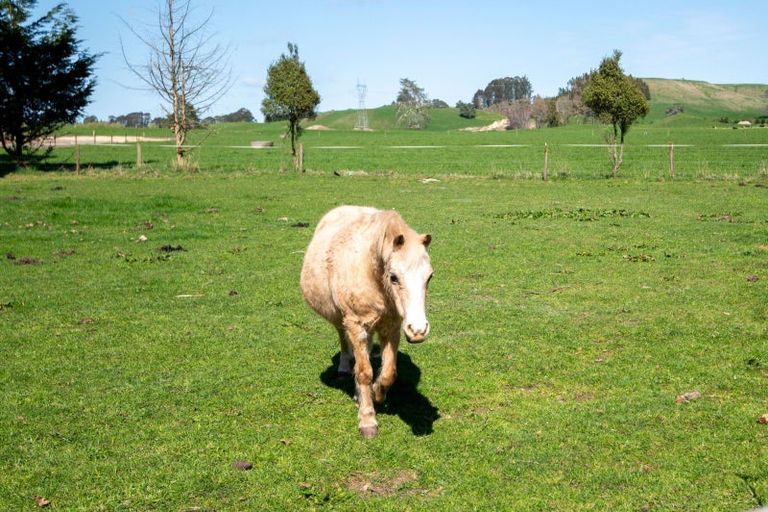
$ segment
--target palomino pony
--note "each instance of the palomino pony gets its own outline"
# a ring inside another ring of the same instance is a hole
[[[360,433],[366,438],[377,436],[378,428],[373,402],[382,403],[396,378],[396,360],[401,327],[410,343],[422,343],[430,331],[425,312],[427,286],[433,272],[427,250],[431,240],[431,235],[420,235],[406,224],[397,212],[357,206],[340,206],[327,213],[320,221],[305,254],[301,277],[301,287],[305,300],[320,315],[330,322],[338,331],[341,347],[338,373],[349,375],[354,358],[354,374]],[[382,358],[381,370],[375,382],[370,357],[373,333],[379,333]]]

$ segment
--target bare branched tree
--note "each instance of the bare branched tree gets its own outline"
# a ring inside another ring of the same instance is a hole
[[[528,99],[521,99],[510,102],[503,102],[493,105],[489,110],[501,113],[509,122],[508,129],[524,129],[528,127],[528,122],[531,117],[532,105]]]
[[[193,118],[198,118],[226,93],[231,85],[231,70],[228,64],[230,49],[214,43],[208,29],[214,11],[199,21],[192,18],[191,0],[163,0],[158,9],[157,25],[151,31],[140,33],[124,20],[130,31],[150,52],[146,65],[131,63],[121,38],[121,47],[124,59],[130,70],[145,84],[146,88],[159,94],[163,100],[165,113],[169,116],[175,137],[177,165],[184,165],[185,145],[188,131],[195,126]]]

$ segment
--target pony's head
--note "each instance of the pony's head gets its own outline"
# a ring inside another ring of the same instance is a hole
[[[403,320],[402,327],[407,339],[410,343],[419,343],[425,340],[429,332],[430,327],[426,315],[426,297],[429,282],[432,276],[433,271],[427,249],[431,241],[431,235],[427,234],[421,235],[404,225],[405,229],[395,232],[389,239],[391,252],[385,266],[383,278],[385,287],[389,292],[400,316]]]

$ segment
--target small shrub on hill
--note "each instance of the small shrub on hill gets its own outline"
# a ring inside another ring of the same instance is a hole
[[[459,109],[459,116],[468,119],[472,119],[476,117],[476,110],[473,104],[469,103],[465,103],[460,101],[456,103],[456,108]]]

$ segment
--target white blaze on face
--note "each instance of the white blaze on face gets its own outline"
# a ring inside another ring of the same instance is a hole
[[[429,332],[429,323],[426,316],[426,300],[427,282],[433,271],[426,253],[424,258],[414,267],[405,272],[402,277],[403,320],[403,329],[409,342],[416,343],[424,341]]]
[[[403,318],[402,327],[409,342],[416,343],[423,342],[429,332],[429,323],[426,317],[426,300],[427,286],[432,274],[432,269],[429,256],[426,250],[432,240],[430,235],[418,235],[418,239],[414,239],[406,245],[406,238],[402,234],[395,237],[393,241],[393,251],[388,266],[388,277],[390,289],[399,314]]]

